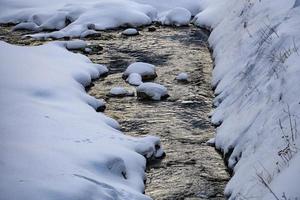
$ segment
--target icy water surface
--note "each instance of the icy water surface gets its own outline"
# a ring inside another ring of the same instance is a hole
[[[140,35],[130,37],[122,36],[119,30],[103,32],[101,36],[87,39],[93,52],[86,54],[94,63],[105,64],[110,68],[110,74],[106,77],[95,81],[94,86],[89,89],[89,93],[97,98],[104,98],[107,102],[106,114],[120,122],[123,133],[135,136],[142,136],[150,134],[159,136],[167,156],[160,162],[149,163],[147,174],[146,194],[156,200],[211,199],[215,200],[224,199],[223,190],[229,178],[220,155],[211,147],[204,144],[209,138],[213,137],[214,129],[211,125],[207,116],[211,109],[213,95],[211,90],[210,81],[212,66],[212,62],[207,44],[207,34],[199,28],[193,27],[175,28],[158,26],[154,32],[150,32],[147,28],[141,29]],[[162,84],[168,88],[170,97],[166,100],[157,102],[146,101],[148,102],[138,101],[136,97],[114,98],[108,98],[106,95],[112,87],[119,86],[127,87],[130,91],[135,91],[135,87],[129,86],[121,77],[123,72],[129,64],[136,61],[148,62],[156,65],[158,76],[154,82]],[[8,35],[8,28],[2,27],[0,34],[1,40],[25,45],[42,43],[31,40],[21,40],[17,39],[25,32],[16,32]],[[181,72],[187,72],[190,76],[190,83],[178,83],[174,78]]]

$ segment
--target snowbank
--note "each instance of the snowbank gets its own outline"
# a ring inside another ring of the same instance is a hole
[[[299,186],[300,182],[300,156],[299,151],[300,143],[298,130],[300,129],[299,125],[300,107],[299,101],[300,91],[299,83],[300,71],[300,30],[295,27],[300,27],[300,12],[299,1],[291,0],[284,1],[280,0],[251,0],[247,1],[231,0],[214,0],[210,1],[203,1],[203,12],[199,13],[194,21],[197,25],[214,28],[208,40],[214,51],[213,56],[215,60],[212,83],[215,90],[216,97],[214,101],[215,109],[212,116],[212,122],[218,126],[215,141],[216,148],[220,149],[228,161],[229,167],[233,169],[234,174],[226,188],[225,193],[232,199],[274,199],[276,195],[278,199],[293,199],[300,198]]]
[[[164,17],[165,15],[169,15],[167,18],[174,22],[186,23],[186,19],[190,14],[195,15],[200,11],[200,0],[173,0],[171,4],[169,1],[149,0],[88,0],[84,1],[80,0],[54,0],[50,3],[46,1],[30,0],[26,1],[20,0],[1,0],[0,13],[0,23],[11,23],[20,24],[14,29],[28,29],[36,32],[45,30],[54,32],[46,33],[41,33],[30,35],[38,39],[72,37],[85,37],[96,32],[90,31],[109,29],[119,27],[135,27],[143,25],[148,25],[152,22]],[[180,13],[180,20],[175,14]],[[177,7],[180,7],[172,11],[171,10]]]
[[[35,47],[17,47],[0,41],[0,92],[1,96],[0,103],[1,150],[0,155],[0,188],[1,200],[24,199],[38,200],[43,199],[120,199],[124,200],[141,199],[151,199],[142,194],[144,187],[145,157],[158,157],[163,155],[162,148],[156,149],[161,146],[158,137],[135,138],[124,135],[116,129],[119,124],[114,120],[94,111],[104,103],[86,94],[84,87],[90,83],[92,78],[99,76],[99,68],[83,55],[71,53],[63,46],[57,43],[51,43]]]

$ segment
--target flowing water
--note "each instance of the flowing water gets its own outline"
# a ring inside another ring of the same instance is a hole
[[[214,135],[214,129],[209,122],[208,114],[211,110],[213,96],[210,84],[212,62],[207,44],[207,32],[193,26],[177,28],[156,26],[156,31],[151,31],[146,27],[140,30],[140,35],[128,37],[121,35],[119,30],[101,32],[101,36],[87,39],[92,52],[86,54],[93,62],[107,65],[111,71],[107,77],[94,81],[94,86],[89,89],[89,93],[97,98],[104,98],[108,105],[105,114],[115,119],[120,123],[122,131],[126,134],[135,136],[154,135],[159,136],[166,153],[166,157],[160,161],[149,163],[147,170],[146,194],[156,200],[207,199],[224,199],[223,192],[225,185],[228,181],[229,177],[221,157],[214,148],[206,145],[206,141]],[[123,72],[129,64],[137,61],[147,62],[157,66],[158,77],[153,81],[162,84],[168,88],[170,97],[166,100],[157,102],[136,100],[136,97],[110,98],[106,96],[111,88],[117,86],[122,86],[131,91],[135,91],[135,87],[128,85],[121,77]],[[23,33],[17,32],[8,35],[7,28],[3,27],[0,33],[0,39],[24,45],[41,43],[31,40],[15,40]],[[177,82],[174,77],[181,72],[187,72],[190,76],[190,81],[186,83]]]

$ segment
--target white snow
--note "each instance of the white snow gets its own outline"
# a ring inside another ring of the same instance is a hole
[[[180,26],[187,25],[190,23],[191,17],[192,15],[190,11],[184,8],[178,7],[166,12],[159,20],[163,25],[171,25]]]
[[[182,72],[178,74],[176,78],[176,80],[181,81],[188,81],[189,75],[186,73],[184,72]]]
[[[216,124],[221,124],[217,129],[215,140],[215,146],[229,156],[228,165],[234,170],[234,174],[227,186],[225,192],[232,199],[255,199],[270,200],[275,198],[271,191],[280,199],[293,199],[300,198],[299,186],[300,182],[300,156],[299,152],[300,142],[298,130],[300,130],[299,124],[300,108],[299,100],[300,92],[299,80],[300,74],[300,30],[296,27],[300,27],[300,8],[296,0],[252,0],[248,1],[232,0],[212,0],[203,2],[203,12],[199,13],[194,20],[195,24],[213,29],[209,39],[210,46],[214,49],[213,56],[215,60],[212,83],[215,88],[216,97],[214,103],[217,108],[213,111],[212,122]],[[264,180],[270,189],[262,183]]]
[[[134,73],[140,74],[138,75],[142,76],[142,79],[151,79],[156,77],[156,70],[154,65],[148,63],[140,62],[135,62],[128,66],[126,70],[123,74],[123,77],[126,78],[131,74]]]
[[[23,24],[21,28],[27,28],[36,31],[49,30],[54,32],[33,34],[31,36],[38,39],[42,39],[50,37],[54,38],[73,37],[85,37],[93,32],[89,29],[96,30],[102,30],[120,27],[135,27],[148,24],[159,19],[167,19],[166,23],[186,24],[190,14],[195,15],[201,10],[201,0],[174,0],[170,3],[169,1],[153,0],[88,0],[84,1],[80,0],[54,0],[50,2],[46,1],[30,0],[25,1],[21,0],[1,0],[0,13],[0,23],[31,23],[29,24]],[[175,16],[180,13],[180,17]]]
[[[0,118],[1,135],[0,152],[0,188],[1,200],[24,199],[38,200],[57,199],[88,199],[92,200],[105,199],[122,199],[126,200],[137,199],[151,199],[143,194],[144,186],[143,180],[146,161],[144,157],[158,157],[162,155],[163,150],[154,148],[160,143],[158,138],[152,136],[141,138],[136,138],[124,135],[116,129],[120,125],[114,120],[100,113],[96,113],[95,109],[104,102],[96,99],[86,94],[84,86],[89,85],[92,79],[99,75],[101,67],[93,63],[85,56],[69,52],[65,47],[56,42],[34,47],[18,47],[0,41],[0,72],[1,76],[0,83]]]
[[[147,97],[152,99],[153,100],[161,100],[161,98],[166,97],[168,96],[167,89],[165,86],[155,83],[154,83],[146,82],[148,83],[143,83],[136,88],[138,97],[144,98],[145,97],[141,96],[140,97],[141,93],[147,95]]]
[[[126,80],[130,85],[138,86],[143,83],[142,80],[142,78],[140,74],[136,73],[131,73]]]
[[[124,35],[130,36],[137,35],[140,33],[136,30],[138,29],[133,28],[129,28],[125,30],[121,33]]]

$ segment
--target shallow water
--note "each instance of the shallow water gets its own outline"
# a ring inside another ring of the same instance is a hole
[[[207,34],[200,29],[192,26],[180,28],[164,27],[157,26],[155,32],[149,32],[147,28],[142,29],[140,35],[131,37],[122,36],[118,30],[102,32],[101,37],[87,39],[93,52],[86,54],[94,63],[105,64],[111,69],[109,75],[94,82],[95,86],[91,87],[88,93],[98,98],[105,98],[107,103],[106,115],[118,120],[124,133],[135,136],[141,136],[149,134],[159,136],[167,156],[160,162],[150,163],[147,170],[147,181],[145,193],[155,199],[173,200],[178,199],[224,199],[223,191],[229,177],[222,159],[213,147],[209,147],[205,143],[209,138],[213,137],[214,129],[211,125],[207,116],[211,109],[213,95],[211,90],[210,81],[212,66],[212,62],[207,44]],[[123,86],[134,92],[136,87],[129,86],[121,77],[123,72],[129,64],[136,61],[152,63],[157,66],[157,77],[154,82],[165,85],[168,89],[170,97],[166,100],[157,102],[146,101],[148,102],[138,101],[136,97],[114,98],[108,98],[106,95],[113,86]],[[0,27],[0,39],[14,43],[24,45],[35,45],[43,43],[29,39],[19,40],[20,36],[27,32],[20,32],[8,33],[9,27]],[[187,72],[190,76],[190,83],[180,83],[173,79],[181,72]]]
[[[153,163],[148,167],[147,176],[146,194],[150,195],[153,199],[224,199],[223,194],[224,187],[229,178],[221,158],[213,148],[205,145],[206,141],[213,136],[214,129],[211,125],[207,116],[211,109],[213,95],[211,90],[210,81],[212,66],[212,62],[207,44],[207,34],[196,27],[175,28],[169,27],[157,27],[157,31],[149,32],[146,28],[142,30],[140,36],[126,37],[114,32],[106,33],[113,39],[92,41],[93,44],[102,46],[103,50],[100,55],[96,54],[90,56],[94,62],[108,65],[112,73],[104,79],[96,81],[89,93],[98,98],[105,98],[107,102],[106,114],[118,120],[125,134],[140,136],[148,134],[160,136],[162,143],[167,155],[161,162]],[[131,91],[135,91],[134,87],[130,86],[121,78],[122,73],[130,63],[137,61],[148,62],[156,65],[158,76],[154,82],[165,85],[168,89],[170,97],[166,100],[157,102],[146,101],[148,102],[138,101],[135,97],[117,98],[106,98],[106,95],[113,86],[122,86]],[[190,76],[190,82],[186,84],[177,82],[174,77],[181,72],[187,72]]]

